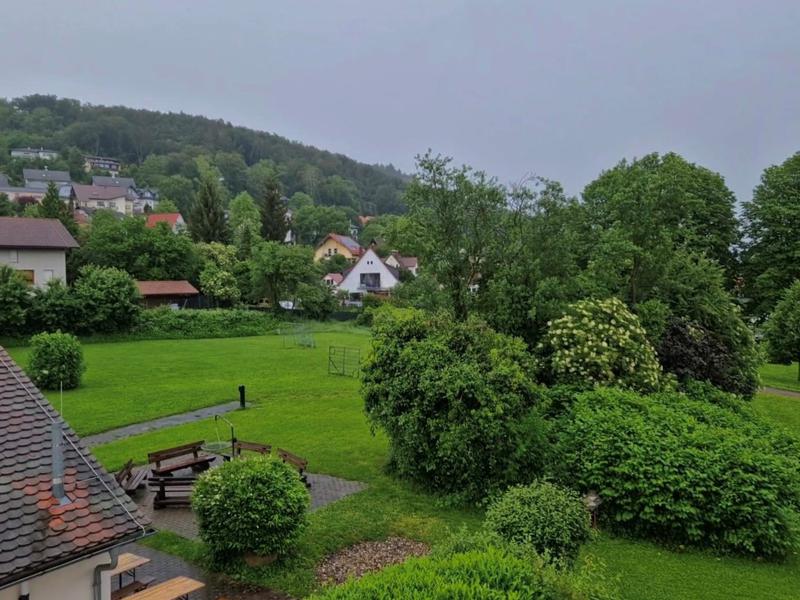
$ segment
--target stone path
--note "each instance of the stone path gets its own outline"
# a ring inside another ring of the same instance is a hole
[[[799,392],[771,387],[762,387],[760,391],[767,394],[775,395],[793,399],[800,399],[800,392]]]
[[[238,409],[240,405],[238,401],[208,407],[189,412],[169,416],[141,423],[134,424],[94,435],[81,437],[83,441],[87,446],[92,447],[144,433],[200,420],[218,415],[222,415]]]
[[[257,600],[292,600],[289,596],[278,592],[246,586],[236,583],[218,575],[209,574],[176,556],[164,553],[139,544],[131,544],[120,549],[120,552],[129,552],[150,558],[150,562],[136,570],[137,576],[153,576],[157,583],[182,575],[206,583],[206,588],[190,594],[190,600]],[[116,577],[111,589],[116,589]]]
[[[158,530],[168,530],[188,539],[199,540],[199,533],[197,523],[193,513],[190,508],[171,508],[153,509],[153,492],[146,489],[141,489],[132,497],[141,510],[150,520],[154,528]],[[328,504],[365,489],[366,484],[360,482],[347,480],[323,474],[307,473],[307,478],[311,486],[309,490],[311,497],[310,511],[312,512]],[[191,475],[187,469],[185,473],[178,471],[176,475]],[[212,463],[212,467],[219,463]]]

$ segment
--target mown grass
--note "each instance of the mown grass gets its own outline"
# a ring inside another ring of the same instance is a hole
[[[240,567],[231,572],[235,577],[302,596],[315,589],[314,567],[323,556],[358,541],[400,535],[435,543],[452,531],[464,526],[473,529],[481,526],[481,510],[446,507],[436,498],[384,473],[388,441],[381,433],[372,434],[362,409],[357,380],[327,375],[327,344],[368,347],[368,336],[349,325],[333,324],[317,329],[317,349],[283,349],[283,337],[275,336],[229,340],[201,340],[110,345],[101,355],[138,357],[126,369],[129,378],[149,375],[150,385],[137,392],[141,402],[149,403],[168,393],[174,398],[193,396],[209,399],[234,389],[244,374],[250,396],[258,401],[250,408],[229,414],[238,438],[285,447],[309,460],[310,470],[369,483],[366,490],[310,514],[310,525],[301,538],[295,557],[282,564],[256,569]],[[696,551],[674,552],[650,543],[625,540],[602,534],[584,549],[584,556],[605,563],[608,576],[618,580],[623,599],[633,600],[663,600],[762,598],[786,600],[800,596],[800,566],[796,557],[783,564],[762,563],[745,559],[718,557]],[[142,464],[148,451],[200,439],[212,440],[229,435],[226,427],[216,428],[212,419],[125,439],[96,449],[95,453],[108,468],[115,469],[130,457]],[[761,394],[753,402],[760,414],[800,434],[800,402]],[[165,532],[148,539],[147,544],[202,563],[203,545]],[[126,380],[110,368],[95,374],[120,380],[115,385],[124,388]],[[74,403],[83,397],[79,393],[66,404],[67,417],[78,415]],[[91,420],[82,423],[82,428],[91,428]]]
[[[339,323],[319,325],[313,335],[317,348],[285,347],[286,337],[278,334],[255,337],[212,339],[168,340],[84,344],[83,348],[87,368],[79,389],[63,392],[64,417],[81,436],[238,399],[238,385],[246,384],[248,400],[257,405],[279,398],[286,402],[302,404],[310,400],[353,398],[359,385],[354,379],[330,379],[327,373],[328,345],[335,344],[366,349],[369,340],[366,330]],[[28,364],[28,347],[9,348],[11,355],[24,367]],[[58,392],[46,392],[47,396],[56,407],[61,405]]]
[[[764,364],[760,369],[761,383],[765,386],[788,390],[800,391],[800,381],[798,381],[798,364],[795,362],[789,365],[771,364]]]

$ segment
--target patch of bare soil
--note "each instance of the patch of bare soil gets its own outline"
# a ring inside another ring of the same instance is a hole
[[[316,570],[317,580],[324,584],[339,584],[344,582],[349,578],[359,578],[369,572],[376,571],[388,566],[400,563],[410,557],[426,555],[430,550],[429,545],[399,537],[390,537],[383,541],[374,541],[362,542],[343,549],[327,557],[321,561]]]

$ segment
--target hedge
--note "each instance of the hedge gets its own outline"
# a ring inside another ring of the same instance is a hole
[[[175,310],[165,307],[142,311],[138,323],[131,333],[133,337],[153,339],[211,338],[254,336],[266,334],[277,326],[273,316],[259,311],[236,309],[217,309],[197,310],[191,309]]]

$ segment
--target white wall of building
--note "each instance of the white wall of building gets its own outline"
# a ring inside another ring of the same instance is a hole
[[[66,271],[65,250],[33,249],[14,249],[0,248],[0,263],[20,271],[33,271],[33,285],[37,287],[44,287],[49,280],[59,278],[66,283]]]
[[[93,600],[93,587],[94,567],[110,563],[110,553],[103,553],[98,555],[28,580],[30,600]],[[20,585],[13,585],[0,590],[0,600],[18,600],[20,593]],[[110,600],[110,578],[106,575],[103,580],[101,600]]]
[[[338,287],[351,293],[366,293],[370,291],[386,291],[396,286],[399,282],[398,280],[381,259],[372,249],[367,249],[360,259],[348,273],[345,278]],[[380,274],[380,284],[378,289],[367,289],[361,284],[362,274]]]

